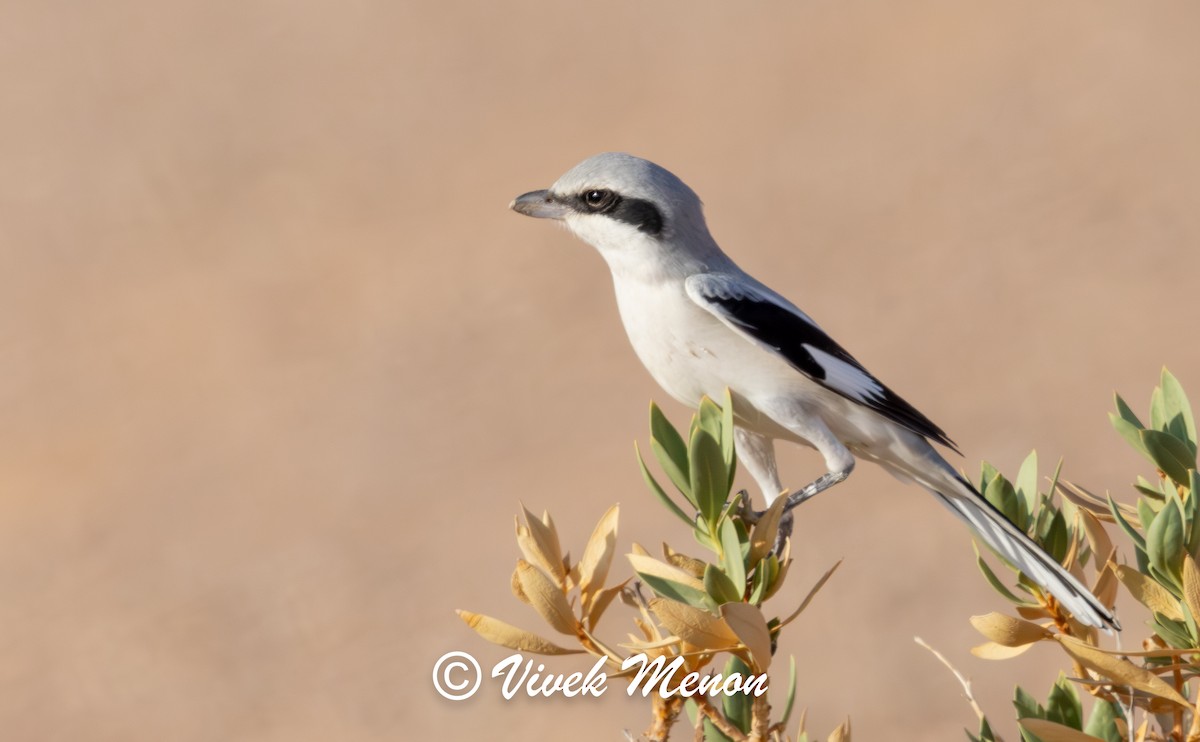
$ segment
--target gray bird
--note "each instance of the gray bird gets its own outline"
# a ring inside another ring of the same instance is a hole
[[[993,506],[936,451],[931,441],[958,451],[943,430],[867,371],[856,359],[792,303],[740,269],[717,245],[708,230],[699,197],[675,175],[652,162],[623,153],[604,153],[582,161],[549,188],[520,195],[510,207],[523,215],[557,220],[600,253],[611,270],[620,315],[635,352],[655,380],[676,400],[695,408],[704,395],[720,400],[728,387],[734,404],[736,452],[769,504],[784,491],[776,467],[774,440],[781,439],[813,447],[824,459],[828,472],[789,496],[787,510],[848,478],[859,458],[875,462],[900,479],[920,484],[976,532],[983,541],[1050,593],[1082,623],[1104,629],[1120,627],[1113,615],[1077,580]]]

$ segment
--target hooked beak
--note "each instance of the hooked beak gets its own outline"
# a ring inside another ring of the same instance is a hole
[[[519,196],[511,202],[510,208],[518,213],[537,218],[546,218],[560,220],[564,218],[570,211],[569,207],[558,201],[549,190],[537,190]]]

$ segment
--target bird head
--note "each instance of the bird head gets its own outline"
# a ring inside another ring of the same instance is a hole
[[[720,253],[708,232],[699,196],[675,175],[653,162],[624,153],[603,153],[585,160],[560,177],[549,189],[530,192],[517,197],[509,207],[528,216],[558,220],[577,237],[596,248],[616,272],[627,264],[637,264],[643,272],[649,263],[666,265],[704,261]]]

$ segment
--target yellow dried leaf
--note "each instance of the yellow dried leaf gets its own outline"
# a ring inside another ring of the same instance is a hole
[[[657,577],[681,583],[697,589],[703,592],[704,587],[702,582],[687,572],[674,566],[667,564],[647,555],[632,553],[627,556],[635,571]]]
[[[808,710],[807,707],[801,710],[799,718],[797,737],[804,735],[806,728],[807,712]]]
[[[1030,643],[1016,647],[1012,647],[999,644],[995,642],[988,642],[974,647],[970,650],[973,655],[982,659],[993,660],[1004,660],[1012,658],[1022,654],[1029,650],[1035,643]]]
[[[1200,616],[1200,571],[1193,557],[1186,553],[1182,570],[1184,597],[1190,612],[1194,619]]]
[[[827,742],[850,742],[851,738],[850,731],[850,721],[848,718],[846,721],[833,731],[829,737]]]
[[[1068,551],[1064,558],[1063,563],[1064,568],[1074,577],[1082,582],[1084,578],[1082,566],[1078,561],[1080,550],[1082,546],[1081,540],[1077,531],[1073,531],[1069,546]]]
[[[843,560],[839,560],[823,575],[811,589],[798,608],[790,615],[779,624],[781,628],[787,625],[801,614],[805,610],[812,600],[841,564]],[[787,550],[785,549],[785,555]]]
[[[1173,687],[1147,670],[1137,666],[1126,660],[1120,659],[1071,637],[1058,635],[1056,639],[1067,653],[1084,666],[1102,675],[1120,685],[1126,685],[1180,705],[1189,709],[1193,707]]]
[[[516,525],[516,537],[519,548],[526,562],[537,565],[561,582],[565,577],[561,559],[554,559],[551,554],[544,551],[542,545],[534,535],[531,529],[517,520]]]
[[[511,582],[510,586],[513,593],[520,601],[526,604],[531,603],[528,597],[524,592],[521,586],[519,578],[519,565],[514,571],[511,578]]]
[[[1092,589],[1092,593],[1102,604],[1111,610],[1115,604],[1119,582],[1114,571],[1114,566],[1110,563],[1108,567],[1102,570],[1098,575],[1095,584]]]
[[[1080,486],[1071,482],[1060,479],[1056,484],[1056,488],[1061,496],[1091,513],[1098,519],[1105,522],[1115,522],[1106,499],[1099,497]],[[1140,520],[1135,507],[1121,503],[1117,503],[1118,508],[1125,519],[1134,526],[1140,528]]]
[[[665,628],[683,641],[705,650],[727,650],[739,646],[740,640],[725,621],[705,611],[674,601],[658,598],[650,600],[650,608]]]
[[[657,630],[652,623],[648,623],[639,617],[635,617],[634,620],[636,626],[641,630],[647,641],[655,641],[659,636]]]
[[[1020,605],[1015,607],[1015,609],[1019,616],[1030,621],[1036,621],[1051,618],[1051,614],[1043,607],[1039,605],[1033,605],[1029,606]]]
[[[774,545],[783,511],[788,498],[780,495],[771,505],[755,524],[751,533],[748,564],[752,566],[756,564],[768,554]]]
[[[762,603],[774,596],[783,586],[791,564],[791,560],[779,563],[779,570],[777,575],[771,586],[767,591],[763,597]]]
[[[613,505],[599,520],[590,537],[578,565],[580,591],[585,604],[585,611],[593,599],[593,594],[603,587],[615,552],[619,510],[619,506]]]
[[[1019,725],[1045,742],[1104,742],[1104,740],[1067,726],[1043,719],[1027,718],[1019,721]]]
[[[1110,559],[1114,550],[1111,540],[1099,519],[1088,510],[1080,509],[1079,512],[1084,530],[1093,553],[1094,564],[1097,571],[1102,570]]]
[[[563,586],[565,591],[569,591],[579,585],[579,570],[578,565],[571,565],[570,552],[568,551],[563,557],[562,563],[564,572],[564,581]]]
[[[535,634],[518,628],[494,618],[458,609],[457,613],[464,622],[488,641],[512,649],[547,655],[561,655],[583,653],[583,649],[569,649],[561,647]]]
[[[992,641],[1007,647],[1018,647],[1048,638],[1052,635],[1050,631],[1038,624],[1002,614],[995,612],[986,615],[970,617],[970,622],[979,632]]]
[[[607,589],[601,591],[596,594],[589,607],[587,613],[588,625],[591,630],[594,630],[604,612],[613,599],[624,589],[629,580],[626,581]]]
[[[706,563],[699,559],[674,551],[669,545],[664,542],[662,546],[664,557],[668,563],[685,571],[698,579],[702,580],[706,567]]]
[[[563,568],[563,556],[557,534],[547,512],[544,516],[545,520],[539,519],[527,509],[522,507],[525,516],[527,541],[534,558],[526,551],[526,546],[522,544],[522,551],[526,553],[526,559],[542,567],[561,584],[565,581],[565,572]],[[517,535],[520,541],[520,530]]]
[[[660,650],[672,647],[681,644],[681,639],[676,636],[669,636],[656,642],[644,642],[629,634],[630,642],[618,644],[622,647],[635,650],[639,652],[648,652],[654,650]]]
[[[517,566],[518,577],[522,590],[529,599],[531,606],[555,629],[564,634],[576,636],[578,623],[562,589],[541,570],[521,559]]]
[[[1184,617],[1177,599],[1166,589],[1153,580],[1128,565],[1117,565],[1115,569],[1116,575],[1120,581],[1138,601],[1151,610],[1156,611],[1172,619],[1182,621]]]
[[[765,673],[769,668],[771,660],[771,639],[767,623],[759,607],[748,603],[727,603],[720,607],[721,615],[743,645],[748,648],[758,673]]]
[[[1150,719],[1146,718],[1139,727],[1136,733],[1134,742],[1146,742],[1149,732],[1149,727]]]

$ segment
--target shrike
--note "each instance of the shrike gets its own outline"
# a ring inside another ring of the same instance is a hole
[[[699,197],[676,176],[654,163],[620,152],[592,156],[563,175],[550,189],[529,192],[512,201],[511,209],[532,217],[555,219],[600,252],[611,270],[620,314],[635,352],[656,381],[674,398],[694,408],[704,395],[720,400],[728,387],[734,404],[736,452],[769,503],[784,491],[776,467],[774,440],[780,439],[811,446],[823,456],[828,472],[789,496],[788,510],[850,476],[857,458],[875,462],[902,480],[917,482],[976,531],[980,538],[1059,600],[1080,622],[1100,628],[1119,627],[1113,615],[1078,581],[997,510],[935,450],[931,441],[958,451],[943,430],[877,379],[800,309],[740,269],[718,246],[708,231]]]

